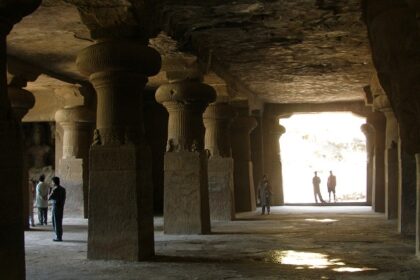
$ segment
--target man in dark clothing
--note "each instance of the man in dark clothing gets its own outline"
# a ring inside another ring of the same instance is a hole
[[[315,170],[314,175],[313,180],[312,180],[314,192],[315,202],[318,203],[318,201],[317,197],[319,197],[321,203],[325,203],[320,192],[320,185],[321,181],[319,177],[318,178],[317,173]]]
[[[52,241],[62,241],[62,236],[63,232],[62,227],[63,213],[66,196],[66,190],[60,184],[60,179],[57,177],[53,177],[52,180],[54,186],[50,194],[48,199],[52,201],[52,220],[54,229],[56,236]]]
[[[336,202],[336,194],[335,190],[336,186],[336,176],[332,174],[334,173],[331,170],[330,172],[330,176],[328,178],[327,185],[329,196],[329,202],[331,202],[331,192],[333,193],[334,197],[334,202]]]

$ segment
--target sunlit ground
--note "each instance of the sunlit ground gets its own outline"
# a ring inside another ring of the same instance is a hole
[[[329,268],[334,271],[339,272],[356,272],[377,270],[377,268],[363,267],[353,267],[346,265],[346,263],[340,259],[331,259],[325,254],[309,252],[304,252],[289,250],[279,251],[281,250],[271,252],[270,261],[285,265],[290,265],[295,266],[295,269],[327,269]]]
[[[360,129],[361,125],[365,123],[365,119],[350,113],[320,113],[316,114],[298,114],[286,119],[280,119],[280,124],[286,128],[286,132],[280,139],[283,178],[285,203],[315,203],[313,193],[312,178],[316,170],[321,180],[321,192],[324,200],[328,201],[327,180],[331,169],[337,178],[336,196],[338,202],[366,202],[366,138]]]

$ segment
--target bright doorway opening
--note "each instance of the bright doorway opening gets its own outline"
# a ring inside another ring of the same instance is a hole
[[[345,113],[327,113],[297,114],[290,117],[280,119],[280,124],[286,128],[286,132],[280,139],[280,146],[282,166],[284,197],[285,203],[315,203],[312,180],[316,170],[321,180],[320,188],[323,199],[328,201],[328,195],[327,180],[332,170],[337,179],[336,192],[337,202],[366,202],[366,138],[359,127],[366,122],[365,118],[344,112]]]

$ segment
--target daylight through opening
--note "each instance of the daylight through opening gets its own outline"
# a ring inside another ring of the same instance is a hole
[[[365,123],[365,118],[357,116],[351,113],[315,113],[313,114],[297,114],[287,118],[281,118],[279,123],[286,128],[286,133],[279,139],[282,165],[284,196],[285,203],[315,203],[314,190],[312,182],[315,170],[320,180],[320,191],[324,201],[329,202],[329,194],[327,183],[331,170],[336,177],[336,202],[366,202],[366,139],[360,127]],[[331,191],[331,202],[334,203],[334,197]]]

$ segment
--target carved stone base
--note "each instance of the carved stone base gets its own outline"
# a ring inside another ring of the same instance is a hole
[[[83,159],[70,158],[68,159],[61,159],[59,165],[58,171],[58,175],[61,180],[61,185],[66,188],[66,192],[65,215],[66,217],[71,216],[75,216],[80,217],[84,216],[84,201],[83,168]]]
[[[209,192],[210,216],[212,221],[215,220],[229,221],[234,219],[235,215],[234,199],[233,170],[233,158],[211,157],[208,161],[208,170]]]
[[[205,234],[210,232],[209,200],[208,193],[207,168],[207,158],[204,153],[183,151],[181,152],[174,152],[166,153],[165,157],[164,174],[164,232],[167,234]]]
[[[235,184],[234,188],[235,200],[235,208],[237,212],[256,211],[256,203],[254,186],[253,182],[252,161],[235,161],[234,174],[234,180]]]
[[[109,146],[92,146],[90,152],[89,214],[88,245],[88,259],[116,259],[134,261],[144,260],[154,256],[153,199],[153,190],[151,182],[151,153],[148,147],[137,147],[133,145],[111,145]]]

